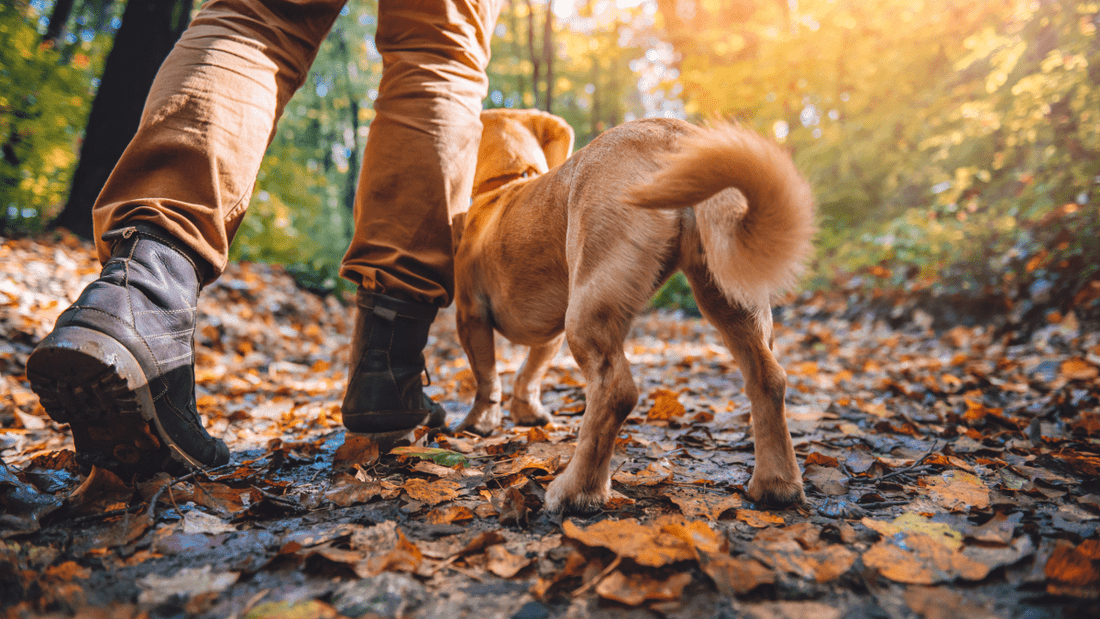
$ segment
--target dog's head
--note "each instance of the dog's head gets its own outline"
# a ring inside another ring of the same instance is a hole
[[[481,112],[483,128],[472,194],[477,196],[521,177],[542,174],[565,161],[571,153],[574,141],[573,129],[562,118],[538,110],[493,109]]]

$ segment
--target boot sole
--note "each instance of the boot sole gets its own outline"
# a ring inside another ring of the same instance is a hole
[[[124,478],[147,477],[159,471],[179,472],[187,468],[204,468],[203,464],[190,457],[171,440],[160,424],[147,378],[135,357],[120,343],[106,334],[82,327],[71,326],[57,328],[39,344],[27,360],[27,377],[47,414],[56,422],[70,426],[78,461],[85,466],[96,466],[111,470]]]

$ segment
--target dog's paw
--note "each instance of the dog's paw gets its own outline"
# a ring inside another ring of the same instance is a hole
[[[801,479],[785,480],[774,478],[767,480],[759,479],[754,475],[746,490],[747,497],[755,503],[770,507],[785,507],[805,503],[805,498]]]
[[[517,425],[528,426],[542,426],[552,422],[552,415],[538,402],[526,402],[513,397],[509,405],[509,412],[513,422]]]
[[[488,407],[480,408],[475,404],[474,408],[468,413],[466,417],[454,430],[456,432],[470,432],[485,437],[489,436],[500,426],[502,417],[501,409],[499,405],[493,405]]]
[[[564,511],[580,513],[589,513],[600,511],[606,504],[610,498],[610,480],[602,487],[588,487],[576,483],[567,470],[552,481],[548,488],[545,497],[544,510],[549,513],[560,513]]]

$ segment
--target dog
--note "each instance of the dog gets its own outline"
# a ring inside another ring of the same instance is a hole
[[[457,330],[477,384],[474,405],[456,429],[489,435],[501,424],[502,387],[495,367],[494,330],[530,351],[515,377],[509,412],[516,425],[542,425],[552,419],[540,402],[540,382],[564,339],[585,377],[586,407],[573,458],[546,491],[545,510],[599,510],[610,497],[610,463],[619,429],[638,401],[639,393],[623,351],[631,322],[652,295],[677,269],[686,275],[701,313],[717,328],[743,374],[755,437],[755,470],[746,490],[751,501],[778,506],[804,502],[802,481],[785,417],[786,374],[772,354],[771,295],[794,282],[812,247],[814,206],[811,189],[782,149],[752,131],[727,124],[704,128],[669,118],[630,121],[605,132],[571,156],[574,132],[562,119],[538,110],[485,110],[471,208],[457,224],[455,261]]]

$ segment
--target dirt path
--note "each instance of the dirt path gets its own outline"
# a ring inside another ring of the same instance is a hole
[[[1082,330],[1072,315],[1057,317],[1023,341],[979,327],[933,332],[923,315],[897,331],[846,306],[841,295],[804,295],[778,311],[777,355],[789,374],[788,412],[809,499],[800,510],[760,511],[742,496],[753,462],[749,410],[738,371],[706,322],[669,312],[644,315],[626,345],[643,396],[620,436],[612,502],[598,515],[548,516],[540,511],[543,489],[568,460],[584,405],[581,374],[564,351],[544,382],[544,402],[557,417],[543,429],[507,427],[495,437],[424,436],[398,453],[383,454],[343,432],[339,419],[350,314],[339,302],[302,293],[281,271],[258,265],[236,266],[204,293],[198,340],[198,403],[210,429],[225,438],[233,453],[232,465],[188,477],[123,480],[101,470],[89,475],[74,465],[68,434],[45,415],[21,373],[27,353],[81,288],[99,272],[88,247],[69,241],[4,240],[0,247],[0,489],[0,609],[9,617],[481,617],[1100,617],[1100,378],[1100,335]],[[429,347],[431,395],[445,404],[454,425],[472,401],[472,379],[454,334],[453,315],[445,312],[435,325]],[[500,355],[506,385],[522,360],[522,350],[504,343]]]

